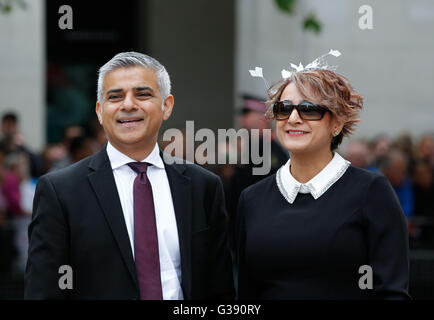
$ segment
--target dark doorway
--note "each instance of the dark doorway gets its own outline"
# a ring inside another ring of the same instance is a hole
[[[69,126],[76,125],[91,129],[91,122],[96,120],[95,111],[97,71],[99,67],[117,53],[123,51],[137,50],[137,44],[138,0],[110,1],[48,0],[46,4],[46,52],[47,58],[46,73],[47,129],[46,134],[48,143],[57,142],[62,140],[64,129]],[[67,4],[72,10],[72,29],[66,29],[62,30],[59,26],[59,20],[67,13],[63,10],[59,14],[59,8]],[[143,47],[144,40],[141,36],[141,46]]]

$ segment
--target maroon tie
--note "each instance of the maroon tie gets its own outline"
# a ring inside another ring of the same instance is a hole
[[[148,163],[134,162],[127,164],[138,174],[134,181],[133,197],[134,199],[134,242],[135,262],[140,291],[141,300],[163,300],[162,293],[157,231],[154,205],[153,201],[152,188],[146,174]]]

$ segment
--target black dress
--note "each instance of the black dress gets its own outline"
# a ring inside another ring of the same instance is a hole
[[[408,299],[409,257],[407,228],[406,221],[397,198],[390,184],[384,176],[351,166],[345,172],[322,196],[315,200],[312,195],[299,193],[292,204],[286,201],[278,189],[275,174],[251,186],[243,191],[239,200],[236,234],[236,256],[239,299]],[[373,289],[361,289],[358,281],[369,272],[358,269],[366,264],[372,268]]]

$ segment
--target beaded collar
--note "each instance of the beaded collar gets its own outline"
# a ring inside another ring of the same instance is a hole
[[[317,199],[325,193],[347,170],[351,163],[343,158],[337,153],[335,152],[332,159],[318,174],[305,184],[300,183],[294,178],[290,172],[290,159],[276,172],[276,181],[280,192],[285,199],[291,204],[294,202],[298,193],[311,193],[314,199]]]

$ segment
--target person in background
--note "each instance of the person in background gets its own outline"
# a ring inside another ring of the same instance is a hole
[[[369,158],[369,147],[367,143],[363,141],[352,141],[354,142],[349,142],[345,150],[345,157],[352,165],[357,167],[366,169],[367,168],[369,163],[370,163]]]
[[[413,180],[414,203],[414,216],[420,216],[434,218],[434,171],[432,167],[427,162],[422,160],[418,160],[415,164],[414,169],[412,182]]]
[[[387,178],[393,187],[399,199],[402,208],[406,217],[409,218],[413,216],[414,206],[414,199],[412,183],[408,171],[408,158],[400,149],[391,149],[383,158],[380,169]]]
[[[35,177],[39,177],[38,167],[39,169],[39,156],[34,153],[25,145],[25,141],[23,136],[20,132],[19,127],[19,119],[17,114],[13,112],[8,112],[3,115],[0,128],[2,136],[0,142],[5,146],[7,154],[14,152],[23,152],[27,154],[29,158],[30,162],[30,172],[31,176]]]
[[[40,176],[52,171],[54,167],[55,167],[57,163],[62,161],[68,156],[68,152],[63,144],[59,143],[52,143],[45,146],[41,153],[40,158],[40,164],[38,170]]]
[[[372,161],[368,166],[368,167],[373,168],[380,168],[385,158],[391,147],[391,142],[390,138],[386,135],[384,134],[380,134],[373,139],[370,146],[370,152],[372,155]]]
[[[262,139],[267,138],[271,139],[271,169],[269,173],[261,178],[263,178],[276,172],[280,166],[288,160],[289,156],[288,152],[282,147],[276,138],[274,129],[272,127],[272,121],[264,117],[266,110],[266,108],[264,100],[250,95],[243,95],[243,103],[238,120],[241,128],[246,128],[249,132],[253,129],[259,129],[259,135]],[[266,137],[264,134],[264,130],[269,129],[271,130],[271,137]],[[254,166],[251,162],[249,165]],[[258,146],[262,146],[261,142]],[[262,153],[261,148],[259,153]]]
[[[5,170],[4,170],[1,188],[6,201],[7,217],[11,219],[17,217],[23,216],[23,211],[21,205],[20,181],[20,177],[19,173],[17,153],[10,153],[6,155],[4,162]]]
[[[425,134],[421,138],[417,148],[417,158],[422,159],[420,160],[424,161],[434,169],[434,135],[430,134]]]
[[[24,273],[27,259],[28,243],[28,229],[31,219],[32,207],[34,195],[36,187],[37,179],[30,175],[30,161],[27,153],[23,152],[15,152],[8,155],[6,159],[6,165],[17,180],[19,184],[16,194],[19,202],[19,211],[16,211],[11,218],[11,222],[14,229],[14,245],[17,251],[17,255],[15,259],[13,268],[14,274],[18,274],[21,278]]]
[[[17,256],[17,250],[14,243],[15,231],[11,222],[12,219],[8,212],[8,201],[6,196],[4,193],[4,188],[5,182],[10,178],[6,178],[11,174],[6,168],[5,161],[7,153],[6,147],[0,142],[0,275],[4,277],[12,277],[14,273],[13,264]]]
[[[57,149],[62,148],[65,150],[62,152],[63,156],[61,158],[56,160],[51,166],[50,171],[55,171],[66,167],[74,163],[71,152],[71,143],[75,140],[77,145],[77,141],[81,141],[81,139],[85,134],[84,128],[80,126],[72,125],[71,126],[67,126],[64,130],[63,138],[61,142],[57,145]],[[60,157],[60,152],[59,155]]]
[[[413,172],[416,160],[415,151],[415,149],[411,135],[407,132],[408,133],[403,133],[398,136],[393,142],[392,145],[392,149],[397,149],[401,151],[404,155],[406,159],[407,165],[407,173],[410,178],[413,174]]]
[[[238,118],[239,126],[249,131],[249,138],[248,142],[241,140],[237,144],[238,151],[243,150],[242,144],[249,143],[249,155],[247,164],[239,163],[233,167],[233,170],[229,172],[231,176],[225,180],[228,181],[225,185],[225,194],[227,201],[227,208],[228,212],[230,233],[234,235],[234,230],[238,203],[241,192],[249,186],[273,174],[288,160],[289,156],[288,152],[282,147],[275,137],[275,133],[271,130],[271,136],[263,134],[265,129],[272,129],[272,122],[265,118],[266,107],[263,99],[249,95],[243,95],[243,103]],[[253,175],[253,168],[258,165],[254,164],[252,157],[252,146],[255,141],[253,141],[251,131],[255,129],[259,130],[259,154],[264,155],[263,144],[263,139],[271,139],[271,152],[270,156],[271,162],[271,167],[269,172],[264,175]],[[227,150],[235,146],[226,145]],[[233,238],[230,242],[233,243]]]
[[[93,154],[92,144],[92,140],[90,137],[84,136],[80,136],[73,138],[70,143],[69,152],[72,163],[75,163]]]
[[[92,153],[95,153],[103,147],[107,142],[107,138],[103,128],[99,123],[97,119],[93,120],[92,120],[91,124],[92,136],[93,139],[92,144]]]

